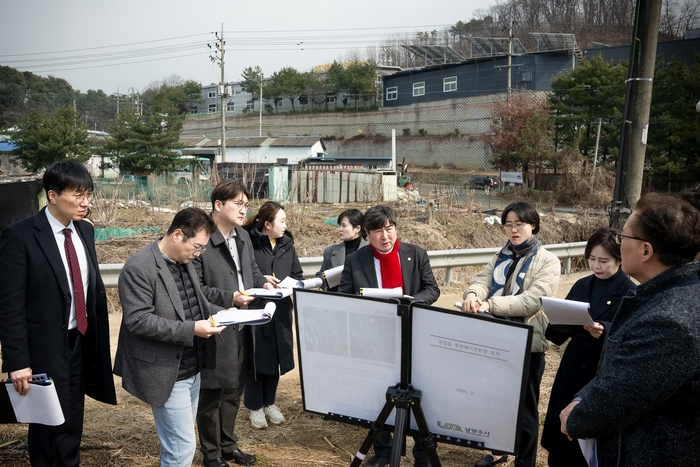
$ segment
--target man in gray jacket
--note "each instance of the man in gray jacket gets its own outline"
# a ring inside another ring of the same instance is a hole
[[[595,439],[595,452],[600,466],[666,466],[698,465],[700,461],[700,315],[697,309],[700,298],[699,262],[692,260],[700,250],[700,213],[689,204],[670,195],[650,193],[640,199],[617,239],[621,244],[622,270],[641,283],[635,293],[623,298],[618,312],[610,327],[595,379],[585,386],[561,413],[562,432],[572,438]]]
[[[193,261],[199,277],[203,294],[211,303],[226,308],[235,307],[241,309],[246,307],[255,297],[243,295],[240,291],[253,287],[271,288],[256,264],[250,238],[246,230],[241,228],[247,216],[249,193],[242,184],[229,179],[221,182],[214,189],[211,196],[212,206],[211,216],[218,228],[211,236],[206,251]],[[235,423],[245,383],[247,368],[247,333],[234,326],[230,326],[221,333],[221,339],[215,340],[217,360],[215,370],[203,370],[197,417],[200,445],[205,467],[226,467],[228,459],[240,465],[256,465],[256,457],[240,450],[234,430]]]
[[[215,224],[205,212],[197,208],[187,208],[176,214],[165,236],[137,252],[126,262],[120,275],[118,287],[123,313],[115,362],[114,373],[122,377],[122,385],[126,391],[151,405],[161,446],[160,467],[190,467],[197,447],[194,427],[200,384],[200,370],[215,363],[215,350],[205,344],[205,339],[220,333],[223,328],[213,326],[208,319],[212,312],[220,309],[209,304],[200,289],[198,276],[191,261],[204,251]]]

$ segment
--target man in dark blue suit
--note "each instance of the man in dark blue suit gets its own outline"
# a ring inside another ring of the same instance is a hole
[[[365,227],[368,233],[370,248],[361,248],[346,258],[339,288],[340,293],[358,294],[361,288],[394,288],[401,287],[403,294],[410,295],[416,303],[431,305],[439,298],[440,291],[433,274],[426,251],[418,246],[399,241],[396,228],[397,222],[395,211],[390,206],[378,205],[367,210],[365,214]],[[375,455],[364,463],[365,467],[381,467],[390,463],[392,441],[390,433],[384,432],[374,444]],[[415,444],[413,451],[416,467],[429,467],[430,463],[418,437],[414,437]]]
[[[105,289],[99,271],[92,225],[82,219],[87,215],[93,189],[93,181],[86,168],[76,160],[53,163],[44,173],[43,182],[49,205],[35,215],[6,227],[0,236],[0,343],[2,347],[2,370],[8,372],[16,392],[26,396],[33,373],[44,373],[53,378],[65,419],[62,425],[54,427],[37,424],[29,424],[28,447],[31,464],[35,466],[78,466],[80,461],[79,448],[82,436],[85,394],[104,403],[117,404],[111,369],[108,316]]]

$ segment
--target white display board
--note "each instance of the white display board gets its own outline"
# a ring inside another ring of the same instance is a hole
[[[397,314],[397,305],[391,301],[297,289],[294,298],[296,314],[298,353],[304,410],[325,415],[331,413],[365,420],[374,421],[385,404],[387,388],[400,382],[401,321]],[[386,422],[393,425],[394,414]]]
[[[520,413],[524,398],[532,335],[532,328],[524,324],[414,304],[410,323],[412,327],[411,360],[411,385],[422,392],[421,404],[429,429],[440,442],[514,453],[518,442]],[[394,301],[297,289],[294,294],[300,376],[304,410],[324,415],[331,414],[366,421],[375,421],[386,402],[386,391],[401,381],[401,319],[398,315],[398,306]],[[393,426],[395,415],[393,410],[385,424]],[[412,415],[410,427],[416,431],[417,427]]]
[[[429,429],[440,441],[466,445],[481,443],[487,449],[509,453],[515,453],[519,431],[520,409],[524,396],[532,335],[532,327],[491,317],[486,317],[418,305],[412,307],[412,385],[422,391],[422,406]]]

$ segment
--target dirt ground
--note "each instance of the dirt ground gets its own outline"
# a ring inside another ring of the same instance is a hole
[[[240,446],[246,452],[257,454],[260,466],[293,467],[318,466],[347,466],[367,434],[366,429],[323,419],[319,415],[304,412],[298,369],[281,377],[277,403],[287,420],[284,424],[263,430],[251,429],[246,408],[241,410],[236,426]],[[120,378],[115,377],[118,399],[118,406],[109,406],[87,399],[81,465],[90,466],[158,466],[159,445],[150,407],[122,390]],[[426,213],[407,209],[400,212],[399,231],[401,238],[431,250],[455,248],[475,248],[501,245],[503,241],[502,229],[483,223],[483,214],[475,214],[472,209],[453,212],[426,222],[420,219]],[[324,248],[337,240],[334,226],[321,226],[325,220],[334,217],[347,206],[300,206],[287,209],[288,223],[293,231],[299,256],[319,256]],[[563,219],[551,216],[543,218],[542,235],[544,243],[579,241],[590,231],[597,221],[589,219]],[[26,425],[0,425],[0,464],[9,467],[29,465],[26,450]],[[142,235],[125,239],[108,240],[98,244],[98,255],[101,263],[121,263],[136,250],[153,241],[154,235]],[[155,212],[147,207],[123,212],[113,225],[166,227],[173,215]],[[485,453],[475,450],[441,444],[438,450],[443,467],[472,466]],[[472,268],[456,268],[453,285],[442,287],[442,295],[436,306],[448,308],[461,298],[461,294],[475,272]],[[558,366],[561,349],[554,347],[547,355],[547,365],[542,385],[540,415],[544,419],[550,389]],[[121,310],[115,290],[109,290],[112,352],[116,351],[117,338],[121,316]],[[579,272],[562,278],[557,296],[564,296],[575,281],[588,273]],[[539,449],[538,466],[546,466],[546,451]],[[404,467],[414,465],[410,454],[400,463]],[[198,451],[192,465],[201,466],[202,458]],[[444,271],[436,271],[438,282],[443,283]],[[512,459],[504,466],[514,465]]]

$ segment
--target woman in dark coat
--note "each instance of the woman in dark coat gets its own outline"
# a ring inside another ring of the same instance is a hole
[[[278,424],[284,422],[284,417],[274,403],[280,375],[294,369],[292,323],[292,299],[288,297],[281,300],[275,300],[276,310],[271,323],[258,326],[248,326],[252,333],[251,374],[247,380],[244,395],[245,406],[252,411],[250,417],[253,428],[267,428],[267,422]],[[299,280],[303,279],[303,271],[296,253],[292,236],[286,229],[286,217],[283,207],[277,203],[268,201],[261,206],[256,216],[249,219],[245,227],[249,232],[257,265],[267,280],[275,285],[288,276]],[[260,300],[254,307],[264,307],[264,301]]]
[[[344,211],[338,216],[337,221],[339,226],[338,231],[339,237],[342,242],[330,246],[325,249],[323,253],[323,261],[320,269],[316,274],[317,277],[322,277],[324,271],[340,266],[344,266],[345,258],[359,249],[367,245],[366,238],[367,234],[364,225],[364,217],[361,211],[354,209],[349,209]],[[331,291],[338,291],[338,285],[328,289]]]
[[[607,332],[612,321],[619,307],[621,298],[637,287],[621,269],[620,247],[614,236],[615,231],[607,228],[600,228],[590,238],[586,246],[585,253],[590,268],[594,274],[581,279],[574,284],[566,299],[590,303],[590,313],[594,323],[590,325],[562,330],[548,325],[545,336],[556,345],[561,345],[570,340],[561,360],[551,393],[540,445],[549,451],[548,466],[553,467],[589,467],[576,440],[570,441],[562,434],[559,414],[572,400],[580,389],[594,378]]]

